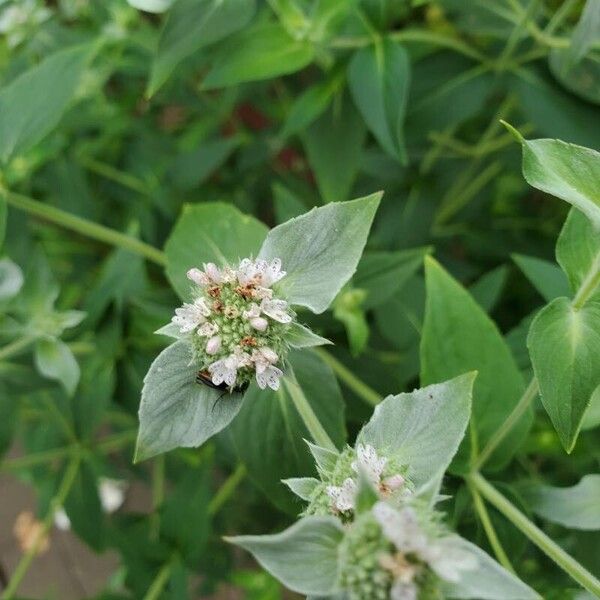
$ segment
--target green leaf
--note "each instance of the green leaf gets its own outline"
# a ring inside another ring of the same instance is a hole
[[[18,265],[8,258],[2,258],[0,261],[0,301],[7,300],[17,295],[23,286],[24,280],[23,272]]]
[[[568,57],[568,65],[571,66],[580,61],[597,42],[600,37],[600,0],[587,0],[578,22],[573,32],[570,45],[567,49]]]
[[[457,451],[466,429],[470,417],[473,385],[476,373],[469,373],[454,379],[410,392],[388,397],[377,405],[371,418],[358,435],[357,442],[371,445],[383,455],[393,457],[400,463],[408,466],[408,479],[418,488],[425,487],[428,482],[444,473]]]
[[[396,42],[386,39],[382,42],[357,50],[349,66],[349,84],[353,99],[370,129],[384,150],[405,164],[408,160],[404,139],[403,127],[410,83],[410,63],[408,55],[402,46]]]
[[[155,13],[162,13],[168,10],[174,2],[176,0],[127,0],[128,3],[133,7],[146,12]]]
[[[103,550],[105,540],[105,520],[98,492],[97,479],[88,461],[81,461],[77,475],[65,502],[64,508],[73,529],[84,541],[97,551]]]
[[[284,585],[293,591],[303,594],[328,595],[335,592],[338,580],[338,547],[344,535],[341,523],[333,517],[305,517],[280,534],[257,536],[240,536],[226,539],[252,553],[262,567],[279,579]]]
[[[237,393],[227,394],[219,400],[223,392],[195,382],[197,368],[189,363],[192,355],[189,342],[179,341],[166,348],[154,361],[145,377],[139,413],[140,423],[135,458],[137,462],[178,447],[197,447],[227,426],[236,415],[242,406],[243,396]]]
[[[426,257],[426,275],[427,297],[421,344],[421,375],[422,385],[442,381],[468,371],[479,371],[473,393],[473,424],[477,432],[479,447],[483,447],[499,426],[508,416],[518,402],[524,390],[523,378],[506,343],[495,324],[462,286],[456,281],[434,260]],[[531,413],[527,412],[492,456],[487,468],[501,468],[517,450],[528,430],[531,422]],[[464,469],[468,458],[470,441],[467,436],[464,441],[453,466],[458,470]]]
[[[2,248],[5,239],[7,218],[7,204],[4,195],[0,195],[0,248]]]
[[[293,322],[286,331],[285,338],[287,343],[294,348],[305,348],[331,344],[331,341],[316,334],[309,329],[296,322]]]
[[[549,302],[558,297],[569,295],[570,291],[568,282],[563,272],[554,264],[542,259],[517,254],[513,254],[512,258],[528,279],[545,300]]]
[[[83,77],[90,54],[90,45],[74,47],[59,51],[45,59],[38,65],[25,72],[3,89],[0,93],[0,162],[6,163],[14,156],[27,150],[39,141],[55,127],[69,106]]]
[[[298,512],[298,507],[280,481],[285,478],[315,474],[314,464],[305,441],[310,435],[294,405],[285,385],[278,391],[260,390],[254,385],[247,391],[245,404],[229,430],[231,440],[241,461],[246,465],[250,477],[276,506],[293,514]],[[344,417],[344,404],[339,387],[331,369],[311,351],[292,351],[290,355],[290,365],[304,394],[325,430],[338,447],[344,443],[346,436]]]
[[[600,268],[600,229],[596,228],[583,213],[574,208],[570,212],[559,237],[556,248],[557,260],[569,280],[573,294],[586,285],[594,276]],[[599,298],[600,290],[592,294],[591,298]]]
[[[444,597],[469,599],[474,598],[482,600],[542,600],[538,594],[514,575],[506,570],[486,553],[477,546],[458,536],[450,536],[455,542],[454,546],[457,551],[466,552],[474,556],[477,561],[477,566],[473,569],[461,571],[461,577],[458,583],[443,582]]]
[[[406,283],[422,265],[424,257],[431,252],[430,246],[391,252],[365,252],[360,261],[353,279],[353,286],[368,292],[363,304],[366,309],[376,307],[390,300]]]
[[[320,480],[312,477],[303,477],[299,478],[291,478],[283,480],[281,482],[288,486],[293,493],[304,500],[309,501],[316,487],[320,484]]]
[[[334,318],[343,323],[347,334],[350,349],[352,356],[359,356],[365,349],[368,341],[370,330],[363,305],[366,294],[364,290],[356,289],[348,289],[341,292],[335,299],[332,306]]]
[[[534,187],[564,200],[579,209],[594,223],[596,227],[600,229],[600,193],[597,183],[600,179],[600,154],[588,148],[550,139],[540,139],[538,140],[522,140],[523,154],[523,174],[528,183]]]
[[[469,288],[469,292],[473,297],[487,313],[491,313],[499,300],[507,280],[508,272],[506,265],[502,265],[484,274],[475,282]]]
[[[38,370],[42,375],[50,379],[59,381],[61,383],[68,395],[73,395],[79,381],[80,373],[79,366],[73,354],[67,345],[59,339],[55,338],[39,339],[35,345],[35,363]]]
[[[302,139],[307,155],[308,161],[315,175],[319,191],[325,202],[336,202],[348,199],[359,168],[366,131],[362,118],[348,98],[343,94],[304,134]]]
[[[170,11],[161,34],[146,94],[151,97],[165,82],[180,62],[200,49],[219,41],[246,26],[252,18],[256,8],[254,0],[177,0]]]
[[[236,85],[240,83],[268,79],[300,70],[312,61],[314,54],[314,47],[309,41],[292,39],[281,25],[270,23],[262,23],[245,30],[227,42],[218,56],[215,63],[203,81],[202,87],[206,90]]]
[[[600,474],[585,475],[575,486],[561,488],[535,483],[523,486],[520,490],[535,513],[545,519],[568,528],[584,530],[600,530]]]
[[[205,262],[213,262],[219,265],[234,264],[240,259],[256,255],[268,231],[267,227],[252,216],[245,215],[232,205],[221,203],[205,203],[193,205],[189,204],[184,206],[182,213],[165,245],[167,261],[166,273],[177,293],[184,299],[189,298],[191,286],[186,274],[191,267],[200,267]]]
[[[600,301],[588,302],[583,308],[575,309],[568,298],[557,298],[538,314],[532,324],[527,342],[533,367],[539,383],[542,402],[548,413],[566,451],[571,452],[578,436],[584,414],[589,404],[593,393],[600,383]]]
[[[304,213],[307,208],[300,199],[289,190],[279,183],[274,183],[273,188],[273,201],[277,224],[282,223],[290,219],[298,216]]]
[[[328,80],[316,84],[309,88],[296,98],[289,111],[284,126],[281,132],[281,137],[286,138],[302,131],[307,127],[324,112],[330,103],[334,95],[340,87],[343,81],[342,77],[339,75]]]
[[[584,415],[581,429],[584,431],[596,428],[600,423],[600,386],[594,392],[587,410]]]
[[[333,203],[320,207],[276,227],[269,232],[259,253],[260,258],[271,260],[279,257],[287,274],[282,280],[279,289],[291,304],[304,306],[316,313],[324,312],[344,285],[354,273],[367,240],[369,231],[381,198],[381,192],[352,201]]]

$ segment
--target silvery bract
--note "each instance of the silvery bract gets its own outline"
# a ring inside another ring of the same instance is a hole
[[[440,384],[431,385],[419,390],[388,397],[377,406],[371,419],[358,434],[356,448],[347,447],[340,453],[310,444],[320,478],[303,478],[289,479],[285,482],[295,494],[308,502],[305,514],[330,514],[347,519],[353,512],[359,472],[363,472],[380,497],[402,499],[412,495],[435,497],[443,474],[454,456],[463,437],[469,420],[474,373],[470,373]]]
[[[227,260],[224,253],[211,248],[222,263],[206,262],[201,269],[201,259],[194,265],[180,265],[189,280],[189,301],[176,310],[172,322],[157,332],[176,338],[176,342],[161,353],[151,366],[145,378],[139,414],[140,420],[136,459],[141,460],[179,446],[197,446],[229,424],[240,409],[246,388],[254,381],[260,388],[279,389],[281,377],[292,376],[291,367],[285,360],[288,349],[315,346],[328,342],[297,322],[293,306],[305,307],[316,313],[325,311],[343,286],[353,274],[361,256],[381,195],[375,194],[358,200],[325,205],[284,223],[268,232],[255,258],[250,256]],[[180,279],[176,266],[169,264],[168,271]]]
[[[342,598],[346,600],[406,600],[450,598],[468,598],[522,600],[538,598],[537,594],[478,548],[448,530],[434,507],[442,475],[456,452],[468,423],[474,377],[472,373],[409,393],[388,398],[378,406],[371,420],[359,433],[356,447],[336,452],[310,444],[320,477],[286,480],[287,486],[309,503],[304,517],[289,529],[277,535],[236,537],[229,540],[251,552],[261,564],[290,589],[315,598]]]

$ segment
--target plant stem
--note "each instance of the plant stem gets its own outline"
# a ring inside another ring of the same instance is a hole
[[[515,573],[514,569],[500,542],[486,507],[479,493],[472,483],[467,480],[467,484],[472,495],[475,507],[487,537],[498,560],[508,571]]]
[[[217,513],[220,509],[228,500],[236,489],[239,484],[244,478],[247,472],[245,465],[239,464],[233,473],[228,478],[219,489],[208,505],[208,512],[211,516]]]
[[[337,448],[321,424],[305,396],[303,391],[296,381],[289,378],[285,378],[283,383],[289,392],[295,407],[302,419],[313,439],[315,443],[326,449],[337,451]]]
[[[165,455],[158,455],[153,462],[152,485],[152,504],[151,527],[151,536],[157,539],[159,535],[160,523],[159,509],[164,500],[165,476]]]
[[[382,399],[381,395],[374,390],[358,378],[343,364],[323,348],[313,348],[327,365],[331,367],[335,374],[346,386],[369,404],[373,406],[377,405]]]
[[[157,600],[160,596],[171,574],[174,560],[172,559],[162,566],[143,599],[146,600]]]
[[[27,572],[31,564],[39,549],[40,545],[50,529],[54,521],[55,514],[64,503],[74,482],[78,471],[80,460],[79,455],[75,455],[72,459],[64,475],[56,495],[51,502],[48,512],[45,517],[41,527],[37,532],[33,541],[26,553],[21,559],[12,575],[4,592],[0,598],[3,600],[10,600],[14,595],[23,578]]]
[[[480,470],[515,425],[522,417],[538,394],[539,390],[537,379],[533,377],[517,404],[507,418],[488,441],[473,465],[474,470]]]
[[[29,346],[35,340],[37,336],[33,335],[27,335],[13,341],[0,349],[0,361],[5,360],[19,354],[21,352]]]
[[[572,301],[572,305],[575,310],[578,310],[582,308],[592,295],[600,283],[600,252],[596,257],[596,258],[590,271],[580,286],[575,296]]]
[[[83,156],[79,158],[80,163],[90,170],[127,188],[144,195],[149,195],[150,192],[145,183],[136,177],[128,173],[119,170],[108,164],[96,160],[92,158]]]
[[[0,190],[9,205],[33,215],[47,220],[55,224],[96,240],[134,252],[157,264],[163,266],[167,263],[164,253],[150,245],[138,239],[82,218],[25,196],[4,190]]]
[[[467,481],[473,485],[481,494],[485,498],[548,556],[578,583],[594,595],[600,596],[600,581],[591,573],[561,548],[478,473],[467,476]]]

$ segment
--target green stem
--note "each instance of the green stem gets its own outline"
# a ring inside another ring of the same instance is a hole
[[[515,573],[514,569],[500,542],[486,507],[478,491],[470,481],[466,481],[473,498],[474,505],[491,546],[499,562],[510,572]]]
[[[594,595],[600,597],[600,581],[591,573],[567,553],[533,523],[507,499],[478,473],[467,475],[467,479],[481,494],[491,504],[509,520],[550,558],[577,582]]]
[[[162,266],[166,265],[166,259],[164,253],[150,245],[140,240],[109,228],[90,221],[30,198],[8,191],[0,190],[9,205],[51,222],[65,228],[105,243],[131,251],[141,255],[147,259]]]
[[[12,575],[4,592],[1,597],[2,600],[9,600],[13,597],[36,555],[43,540],[47,535],[54,521],[55,514],[64,503],[74,482],[78,471],[80,458],[77,454],[71,461],[64,475],[56,495],[52,500],[48,511],[45,517],[41,527],[36,533],[34,540],[24,556],[21,559]]]
[[[246,468],[243,464],[239,464],[235,470],[223,484],[211,500],[208,506],[208,511],[209,515],[215,515],[220,509],[227,501],[235,491],[237,487],[244,478],[247,472]]]
[[[17,339],[5,346],[0,349],[0,361],[5,360],[19,354],[21,352],[27,348],[30,344],[34,342],[37,336],[33,335],[27,335]]]
[[[364,400],[369,404],[373,406],[377,405],[382,399],[381,395],[374,390],[358,378],[344,365],[323,348],[316,348],[314,349],[326,364],[331,367],[336,376],[351,390],[358,396]]]
[[[172,559],[163,565],[156,576],[143,599],[145,600],[157,600],[160,596],[170,576],[173,567],[174,559]]]
[[[155,458],[153,463],[152,484],[152,509],[153,509],[151,517],[151,536],[157,539],[159,535],[160,523],[159,509],[164,500],[165,490],[165,455],[160,455]]]
[[[150,192],[144,182],[128,173],[121,171],[108,164],[102,162],[86,156],[78,158],[81,164],[90,170],[127,188],[144,195],[149,195]]]
[[[490,457],[519,420],[520,420],[538,394],[539,390],[537,379],[533,377],[517,404],[507,418],[488,441],[473,465],[474,470],[481,470]]]
[[[590,298],[600,284],[600,252],[596,257],[596,258],[590,271],[580,286],[572,302],[572,305],[575,310],[580,310]]]
[[[326,449],[337,451],[337,448],[321,424],[305,396],[303,391],[296,381],[286,377],[284,384],[288,391],[296,408],[313,439],[315,443]]]

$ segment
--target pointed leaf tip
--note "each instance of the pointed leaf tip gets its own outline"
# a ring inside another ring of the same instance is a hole
[[[520,144],[524,144],[526,140],[524,138],[521,134],[517,129],[507,122],[501,119],[500,118],[500,123],[507,129]]]

